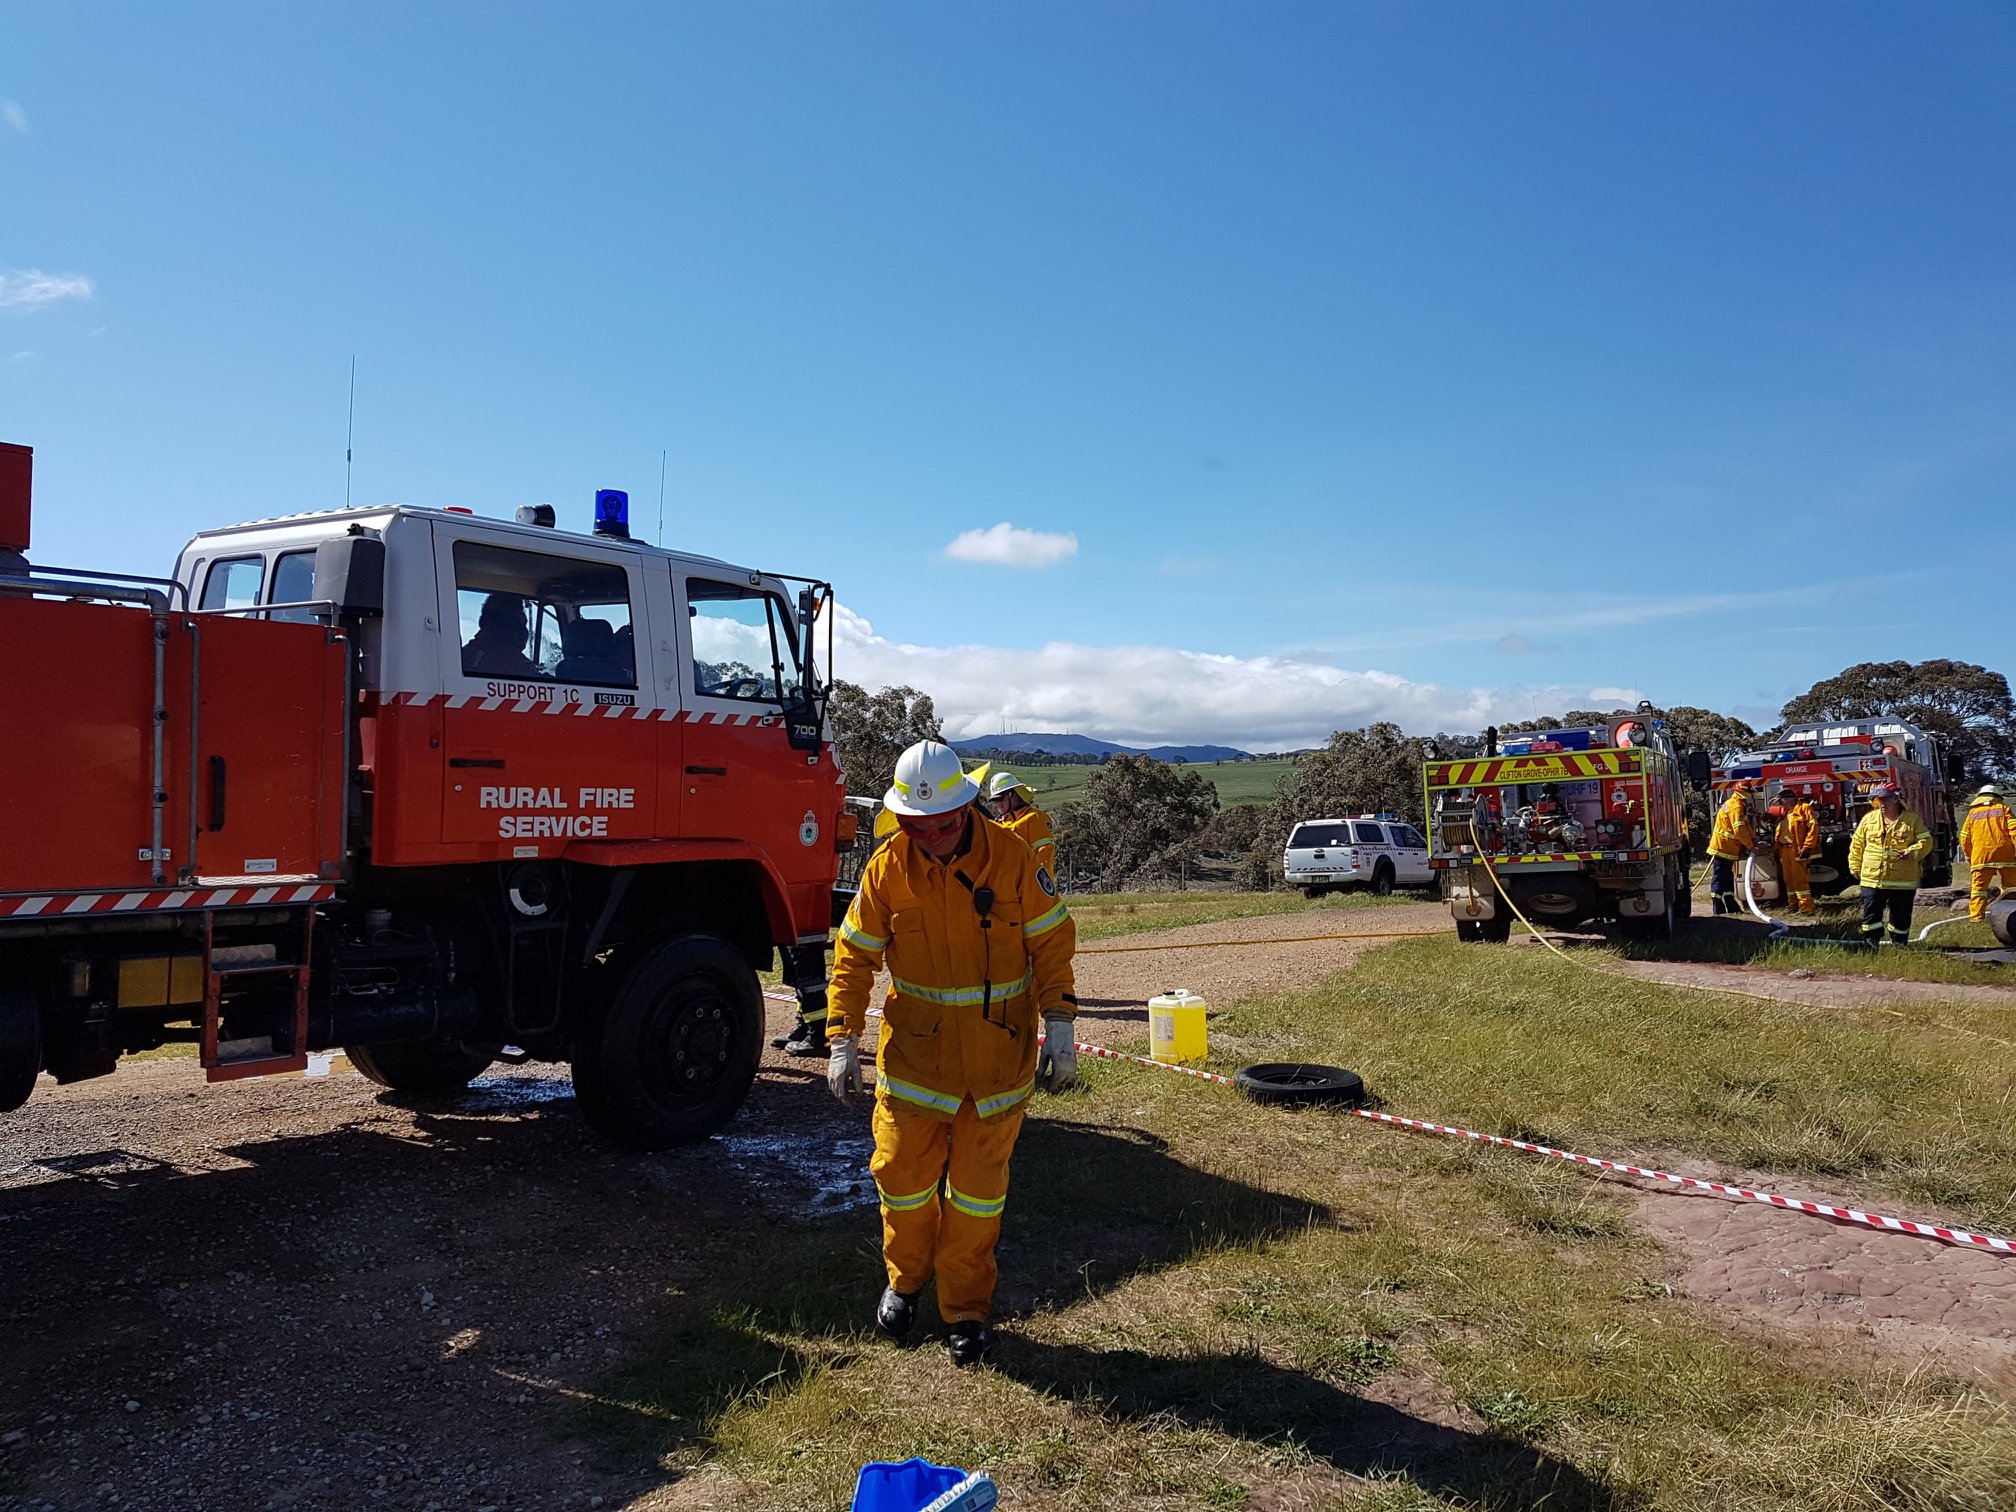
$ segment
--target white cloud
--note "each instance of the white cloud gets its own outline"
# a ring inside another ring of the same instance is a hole
[[[1129,744],[1215,742],[1255,749],[1287,749],[1321,744],[1332,731],[1390,719],[1411,733],[1478,730],[1489,724],[1599,704],[1630,707],[1642,696],[1635,690],[1561,686],[1462,688],[1415,682],[1377,670],[1356,671],[1282,657],[1237,658],[1155,646],[1097,647],[1055,641],[1032,651],[983,646],[930,647],[896,642],[876,634],[867,619],[836,606],[836,674],[870,689],[906,683],[930,694],[951,738],[979,737],[1009,728],[1082,733]]]
[[[67,299],[90,299],[95,297],[95,286],[88,276],[77,274],[49,274],[36,269],[0,272],[0,308],[37,309]]]
[[[1021,528],[1004,522],[989,528],[968,530],[957,536],[945,549],[945,554],[955,560],[1023,568],[1045,567],[1059,560],[1077,555],[1078,543],[1075,533],[1050,533]]]
[[[18,132],[25,133],[30,129],[25,111],[19,103],[11,99],[0,97],[0,119],[3,119]]]
[[[1556,648],[1539,646],[1527,637],[1516,633],[1509,633],[1500,637],[1494,644],[1495,651],[1502,655],[1540,655],[1551,654]]]

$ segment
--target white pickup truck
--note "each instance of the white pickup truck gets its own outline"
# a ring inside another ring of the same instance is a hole
[[[1301,888],[1307,897],[1363,886],[1384,897],[1397,886],[1427,887],[1434,884],[1427,842],[1417,830],[1391,813],[1302,821],[1290,832],[1282,861],[1287,884]]]

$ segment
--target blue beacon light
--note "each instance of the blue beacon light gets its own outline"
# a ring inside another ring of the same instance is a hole
[[[595,496],[594,535],[628,539],[630,535],[628,520],[629,497],[627,491],[614,489],[599,489]]]

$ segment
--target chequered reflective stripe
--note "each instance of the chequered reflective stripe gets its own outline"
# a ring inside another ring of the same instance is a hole
[[[892,1211],[912,1211],[926,1206],[936,1198],[939,1189],[936,1183],[919,1192],[912,1194],[895,1194],[882,1187],[878,1180],[876,1184],[882,1206]]]
[[[948,1006],[983,1005],[988,1002],[1003,1003],[1027,992],[1033,981],[1033,968],[1029,968],[1018,982],[992,984],[991,989],[985,984],[968,987],[940,988],[913,983],[892,974],[891,983],[897,992],[914,1000]]]
[[[1034,1078],[1017,1088],[976,1101],[976,1110],[980,1118],[986,1118],[1003,1112],[1021,1103],[1033,1094]]]
[[[851,911],[842,924],[839,932],[841,937],[858,948],[873,953],[878,953],[886,949],[889,942],[888,938],[874,936],[856,927]]]
[[[1046,933],[1063,923],[1068,915],[1065,905],[1061,901],[1047,912],[1024,924],[1022,931],[1024,938],[1034,938]]]
[[[1006,1195],[992,1199],[978,1198],[963,1193],[947,1180],[946,1195],[951,1205],[961,1212],[979,1219],[999,1218],[1005,1208]]]
[[[878,1074],[877,1085],[891,1096],[920,1106],[949,1114],[957,1114],[960,1099],[903,1081],[882,1071]]]
[[[36,894],[0,897],[0,919],[4,919],[264,906],[269,904],[294,905],[326,901],[336,894],[335,884],[316,884],[245,887],[169,889],[124,892]]]
[[[494,697],[477,694],[453,694],[394,692],[383,695],[380,707],[470,709],[482,712],[499,712],[737,726],[773,727],[782,723],[781,715],[643,707],[632,704],[601,704],[593,701],[591,689],[581,701],[569,701],[563,696],[550,698]]]

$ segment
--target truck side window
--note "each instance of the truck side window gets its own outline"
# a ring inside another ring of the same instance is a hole
[[[492,679],[548,680],[596,686],[634,688],[636,683],[627,574],[623,567],[460,540],[453,547],[463,674]]]
[[[781,600],[759,588],[694,577],[686,583],[692,643],[694,693],[707,696],[784,705],[799,700],[801,680],[792,621]]]
[[[303,603],[314,599],[314,550],[285,552],[276,559],[268,602],[275,604]],[[316,616],[312,609],[274,609],[268,617],[274,620],[308,623],[314,622]]]
[[[216,560],[209,567],[199,605],[200,610],[237,609],[251,608],[259,604],[264,567],[263,557],[254,555]]]

